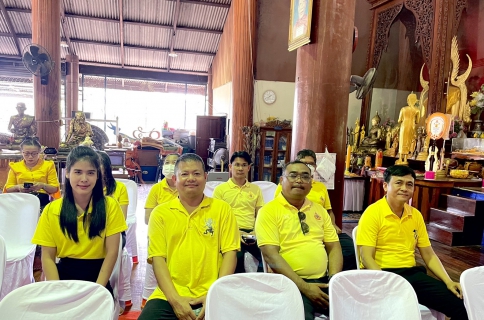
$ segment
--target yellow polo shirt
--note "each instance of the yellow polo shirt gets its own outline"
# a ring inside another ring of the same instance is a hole
[[[172,200],[173,199],[178,197],[178,190],[170,188],[165,178],[160,182],[155,184],[151,189],[145,203],[145,209],[150,209],[154,208],[158,205]]]
[[[66,257],[80,259],[100,259],[105,258],[106,253],[105,248],[105,238],[128,229],[122,212],[116,200],[110,197],[105,197],[106,205],[106,228],[101,232],[101,236],[98,236],[93,239],[89,239],[88,230],[85,230],[83,224],[84,213],[77,217],[78,224],[77,233],[78,231],[79,242],[77,243],[70,239],[62,230],[60,226],[60,214],[63,198],[50,202],[44,209],[39,221],[31,243],[43,246],[57,248],[57,257],[62,258]],[[88,210],[89,215],[92,211],[92,207],[90,203]]]
[[[330,218],[325,209],[320,205],[312,202],[307,199],[300,210],[288,203],[281,193],[273,200],[268,203],[260,209],[256,220],[255,231],[259,247],[266,245],[272,245],[281,247],[279,252],[282,257],[301,278],[308,279],[317,279],[322,277],[326,274],[328,263],[328,258],[324,243],[327,242],[338,242],[339,240]],[[306,216],[305,221],[309,227],[309,232],[304,235],[302,231],[301,224],[299,219],[298,212],[304,212]]]
[[[359,221],[356,239],[357,245],[375,247],[375,262],[382,268],[406,268],[416,266],[415,255],[415,251],[416,247],[430,247],[430,243],[426,228],[425,223],[421,214],[417,209],[405,204],[403,213],[401,218],[394,214],[388,204],[386,196],[368,207],[362,215]]]
[[[311,202],[319,204],[325,208],[327,210],[332,210],[332,209],[328,192],[326,186],[322,183],[318,181],[312,181],[311,189],[307,197]],[[283,185],[279,184],[278,185],[275,192],[275,197],[279,195],[282,191],[282,186]]]
[[[23,184],[24,182],[39,183],[44,183],[53,186],[59,187],[59,184],[54,162],[49,160],[45,160],[40,157],[38,163],[31,170],[25,165],[25,161],[23,160],[19,162],[9,162],[10,170],[8,174],[7,181],[4,188],[7,189],[19,184]],[[46,193],[42,188],[39,192]]]
[[[243,186],[239,186],[230,179],[228,181],[219,185],[214,189],[213,198],[222,200],[228,203],[231,207],[236,218],[239,229],[244,229],[253,230],[255,221],[255,208],[264,206],[263,196],[261,190],[258,186],[247,181]]]
[[[114,192],[110,197],[114,198],[119,204],[121,206],[125,205],[129,205],[129,201],[128,192],[126,187],[122,182],[116,181],[116,188]],[[106,194],[106,189],[105,187],[103,188],[104,194]]]
[[[189,214],[177,198],[156,207],[151,215],[148,227],[149,246],[148,251],[148,258],[158,256],[166,258],[168,269],[174,285],[179,295],[187,297],[196,298],[206,295],[211,284],[218,279],[219,271],[222,261],[222,254],[231,251],[240,250],[240,239],[235,217],[229,205],[221,200],[204,197],[199,207]],[[166,299],[165,295],[158,286],[149,299]]]

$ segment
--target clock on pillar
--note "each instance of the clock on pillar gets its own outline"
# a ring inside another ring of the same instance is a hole
[[[274,91],[272,90],[268,90],[263,93],[263,99],[266,104],[273,104],[276,100],[276,95]]]

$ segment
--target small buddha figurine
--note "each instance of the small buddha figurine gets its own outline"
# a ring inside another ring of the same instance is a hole
[[[11,116],[9,121],[8,130],[13,133],[13,144],[20,144],[24,138],[28,137],[32,137],[36,136],[37,131],[37,127],[36,122],[34,116],[27,115],[24,113],[26,109],[25,103],[19,102],[16,107],[18,115]]]
[[[353,131],[353,149],[356,150],[358,148],[359,144],[359,136],[360,138],[359,131],[360,133],[359,119],[356,119],[355,123],[355,127]]]
[[[407,97],[407,105],[401,109],[398,121],[400,123],[399,146],[399,159],[396,164],[400,164],[404,165],[407,164],[407,157],[411,152],[412,142],[414,138],[416,125],[419,121],[420,117],[420,111],[417,105],[418,99],[416,94],[412,93]]]
[[[391,128],[388,128],[387,132],[386,133],[386,138],[385,149],[387,150],[391,148],[392,138],[392,132]]]
[[[93,133],[92,129],[89,123],[86,122],[85,116],[83,112],[76,112],[75,118],[71,120],[69,131],[65,142],[65,146],[69,147],[73,147],[77,146],[86,139],[87,136],[92,137]]]
[[[364,140],[366,132],[365,131],[365,125],[363,125],[360,132],[360,143]]]
[[[368,133],[368,136],[361,141],[360,146],[370,150],[370,152],[375,152],[379,148],[383,148],[385,145],[385,141],[382,135],[382,129],[380,125],[381,119],[377,111],[376,114],[371,121],[372,125]]]

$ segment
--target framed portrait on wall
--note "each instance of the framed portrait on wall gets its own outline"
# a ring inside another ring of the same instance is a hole
[[[291,0],[290,20],[289,27],[288,50],[292,51],[310,42],[311,22],[313,0]]]

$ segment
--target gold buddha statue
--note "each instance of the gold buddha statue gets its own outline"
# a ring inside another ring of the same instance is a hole
[[[382,134],[383,130],[380,124],[381,119],[377,111],[376,114],[371,120],[372,125],[368,132],[368,136],[360,142],[360,147],[362,150],[366,150],[370,152],[376,152],[379,148],[383,149],[385,146],[385,140]]]
[[[87,137],[91,138],[93,136],[93,132],[90,124],[86,122],[85,116],[83,112],[76,112],[75,117],[71,121],[68,134],[65,143],[61,146],[71,148],[77,146],[86,140]]]
[[[9,121],[8,130],[13,133],[14,140],[13,144],[20,144],[24,138],[28,137],[32,137],[36,136],[37,131],[37,127],[36,122],[34,116],[27,115],[24,113],[26,109],[25,103],[19,102],[21,103],[17,103],[16,110],[17,108],[18,115],[11,116]]]
[[[400,124],[399,145],[399,160],[395,163],[403,165],[407,164],[407,157],[414,151],[415,147],[413,146],[414,138],[416,142],[416,126],[420,119],[420,111],[417,105],[418,100],[417,95],[412,92],[407,98],[408,105],[401,109],[398,121],[401,125]]]

